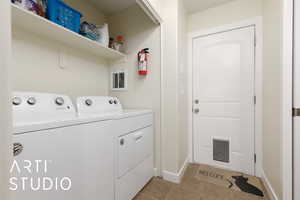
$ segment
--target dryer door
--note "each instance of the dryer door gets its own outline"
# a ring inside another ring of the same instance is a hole
[[[117,158],[118,168],[118,178],[119,178],[126,174],[130,169],[134,168],[135,160],[135,152],[134,146],[135,142],[133,138],[134,135],[133,134],[129,134],[124,136],[119,137],[117,142],[118,150]]]

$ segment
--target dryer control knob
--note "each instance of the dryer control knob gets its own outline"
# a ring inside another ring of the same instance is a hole
[[[12,104],[16,106],[20,105],[22,103],[22,99],[19,97],[14,97],[12,100]]]
[[[65,102],[63,98],[62,97],[58,97],[55,99],[55,103],[60,106],[62,106]]]
[[[113,104],[115,102],[113,100],[109,100],[109,104]]]
[[[28,104],[31,105],[35,105],[36,103],[36,99],[34,97],[30,97],[27,101]]]
[[[116,100],[114,100],[114,104],[118,104],[118,101]]]
[[[85,102],[85,103],[87,106],[91,106],[93,103],[94,102],[90,99],[87,99]]]

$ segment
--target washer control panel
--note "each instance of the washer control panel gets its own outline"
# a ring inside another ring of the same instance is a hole
[[[75,117],[76,117],[76,112],[71,100],[68,96],[64,95],[43,93],[21,92],[14,92],[12,98],[13,114],[13,118],[15,123],[37,122],[44,121],[42,122],[48,121],[69,119]]]

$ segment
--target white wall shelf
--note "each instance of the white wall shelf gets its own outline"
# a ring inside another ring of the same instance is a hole
[[[39,16],[35,14],[20,8],[13,4],[11,5],[12,11],[12,24],[13,28],[15,27],[20,28],[32,33],[41,35],[73,48],[79,49],[94,55],[110,60],[118,60],[125,59],[126,55],[110,48],[105,47],[97,42],[93,41],[63,27],[54,23],[49,20]]]

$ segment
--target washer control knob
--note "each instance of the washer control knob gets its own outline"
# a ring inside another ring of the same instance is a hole
[[[116,100],[114,100],[114,104],[118,104],[118,101]]]
[[[30,105],[35,105],[36,103],[36,99],[34,97],[30,97],[29,99],[28,97],[27,103]]]
[[[58,97],[55,99],[55,103],[59,106],[62,106],[65,102],[63,98],[62,97]]]
[[[87,106],[91,106],[93,103],[94,102],[90,99],[87,99],[85,102],[85,103]]]
[[[22,103],[22,99],[19,97],[14,97],[12,100],[12,104],[16,106],[20,105]]]
[[[109,100],[109,104],[113,104],[115,102],[113,100]]]

